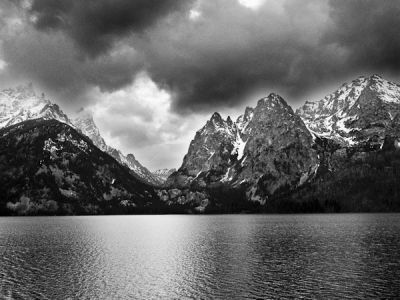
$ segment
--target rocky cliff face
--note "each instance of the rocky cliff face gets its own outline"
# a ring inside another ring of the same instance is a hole
[[[290,106],[279,96],[271,93],[269,96],[259,100],[255,108],[246,108],[245,113],[234,122],[229,117],[224,121],[219,114],[215,113],[202,129],[197,132],[179,170],[171,175],[167,182],[170,186],[185,187],[208,187],[219,184],[229,185],[234,188],[245,188],[247,199],[263,203],[279,188],[293,188],[306,182],[315,172],[318,165],[317,153],[312,148],[313,139],[300,117],[295,114]]]
[[[400,86],[375,75],[359,78],[343,85],[335,92],[316,102],[306,102],[296,113],[279,95],[273,94],[259,100],[254,108],[247,107],[244,113],[234,121],[229,117],[225,119],[215,112],[204,126],[197,132],[179,169],[173,172],[162,170],[150,175],[162,182],[162,176],[170,174],[165,184],[156,190],[137,178],[146,178],[147,174],[133,155],[124,156],[117,150],[106,145],[92,119],[85,117],[71,122],[59,108],[32,94],[29,88],[11,90],[2,94],[0,120],[5,128],[0,131],[0,195],[4,195],[6,200],[0,208],[24,213],[45,208],[84,213],[114,211],[124,207],[132,211],[138,207],[147,212],[157,206],[168,212],[231,212],[250,211],[287,212],[360,211],[400,211]],[[34,116],[52,120],[22,121]],[[91,140],[76,132],[77,128]]]
[[[89,137],[98,148],[107,153],[116,159],[120,163],[128,167],[133,173],[136,176],[140,179],[152,185],[157,186],[162,184],[163,180],[154,175],[137,160],[133,154],[129,154],[125,156],[121,151],[114,148],[106,144],[106,143],[101,135],[99,130],[94,121],[90,112],[82,111],[72,122],[82,133]]]
[[[230,118],[223,120],[219,114],[215,113],[205,126],[196,133],[181,167],[167,179],[170,187],[201,189],[209,191],[210,204],[236,211],[243,208],[239,203],[248,200],[261,204],[268,211],[355,211],[400,209],[400,202],[395,200],[400,191],[397,175],[400,171],[399,157],[400,143],[400,85],[387,81],[376,74],[369,77],[361,77],[349,83],[345,83],[335,92],[316,102],[307,102],[295,112],[280,96],[273,94],[260,100],[254,108],[246,108],[245,112],[233,123]],[[374,182],[381,182],[379,188]],[[235,200],[227,201],[227,197]]]
[[[234,166],[233,174],[226,173],[227,180],[235,184],[243,184],[251,189],[247,193],[249,199],[263,201],[273,194],[280,188],[291,189],[303,184],[314,175],[319,163],[316,153],[312,147],[313,139],[300,117],[295,114],[290,106],[279,96],[274,93],[258,101],[252,118],[239,138],[244,141],[243,155]]]
[[[376,74],[369,77],[361,77],[349,83],[343,85],[335,92],[316,102],[306,102],[304,106],[296,111],[301,117],[312,133],[318,136],[334,140],[344,147],[351,146],[365,145],[367,144],[375,148],[383,145],[386,130],[400,111],[400,86],[394,83],[385,80]]]
[[[181,187],[186,187],[192,184],[204,187],[208,184],[219,181],[231,163],[234,156],[234,144],[238,130],[236,125],[230,118],[223,120],[219,113],[214,113],[209,121],[207,121],[206,125],[196,133],[195,137],[190,144],[188,152],[185,156],[181,167],[169,177],[166,184]]]
[[[303,188],[286,197],[290,203],[297,203],[301,202],[300,207],[306,203],[318,211],[400,211],[400,183],[399,179],[400,169],[400,86],[375,75],[368,77],[362,77],[342,86],[339,90],[316,102],[308,102],[297,111],[315,137],[315,142],[313,146],[316,150],[320,159],[320,165],[316,178]]]
[[[50,120],[37,119],[25,121],[0,130],[0,213],[33,214],[39,213],[64,214],[86,213],[93,214],[112,212],[130,212],[146,210],[151,211],[152,205],[159,203],[158,199],[152,187],[135,178],[130,174],[129,169],[119,164],[116,160],[93,145],[91,140],[78,132],[70,126],[54,119]]]

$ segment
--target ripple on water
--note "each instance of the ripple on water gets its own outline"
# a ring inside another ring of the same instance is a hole
[[[127,297],[140,299],[181,298],[220,298],[243,299],[272,298],[320,298],[353,299],[399,298],[400,291],[400,214],[347,214],[343,215],[277,215],[189,216],[126,216],[19,218],[0,218],[0,294],[4,298],[36,298],[40,299],[71,298],[88,298],[105,299]]]

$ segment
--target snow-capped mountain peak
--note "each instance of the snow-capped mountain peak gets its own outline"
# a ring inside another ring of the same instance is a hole
[[[300,117],[296,115],[283,98],[276,94],[272,93],[258,101],[255,108],[246,108],[244,114],[238,117],[235,123],[231,122],[230,118],[225,121],[215,112],[204,127],[198,131],[190,144],[188,152],[185,156],[181,167],[167,179],[167,185],[184,187],[190,185],[206,186],[207,184],[222,183],[237,187],[243,185],[247,187],[246,197],[255,201],[261,201],[262,197],[257,195],[258,187],[268,181],[272,183],[268,193],[272,193],[283,185],[295,182],[304,183],[318,167],[317,156],[311,148],[312,138]],[[283,175],[284,180],[275,180],[280,176],[276,174]],[[282,160],[286,161],[282,164],[276,162]]]
[[[60,109],[58,105],[45,98],[43,93],[39,98],[35,92],[32,84],[28,84],[6,89],[0,92],[0,128],[12,125],[24,121],[37,118],[50,119],[55,119],[61,122],[71,125],[70,121],[66,114]]]
[[[368,140],[374,135],[378,134],[379,138],[376,143],[383,144],[383,130],[400,111],[400,86],[384,79],[380,76],[375,74],[368,77],[362,76],[348,83],[344,83],[338,90],[315,102],[308,101],[300,108],[297,111],[311,132],[316,135],[333,139],[344,145],[351,146]],[[371,126],[375,128],[371,131]]]
[[[376,92],[379,98],[383,101],[387,102],[400,103],[400,87],[398,84],[388,81],[384,79],[380,76],[375,74],[376,75],[372,75],[369,79],[369,89]]]
[[[85,110],[81,111],[74,120],[70,120],[66,114],[62,111],[58,105],[47,99],[43,93],[39,97],[36,93],[32,84],[18,86],[14,88],[10,88],[0,91],[0,128],[7,127],[24,121],[41,118],[47,120],[54,119],[67,124],[78,130],[92,140],[94,145],[115,158],[119,162],[131,169],[137,176],[151,184],[157,185],[162,183],[161,179],[153,175],[148,169],[143,166],[135,159],[133,155],[124,156],[122,152],[107,145],[94,121],[91,113]]]
[[[253,117],[254,113],[254,109],[250,107],[246,107],[245,112],[244,114],[239,116],[236,121],[236,124],[238,128],[240,131],[244,131]]]

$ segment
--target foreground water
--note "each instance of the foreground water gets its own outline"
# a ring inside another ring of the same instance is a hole
[[[206,216],[118,216],[74,217],[36,217],[0,218],[0,298],[79,299],[104,299],[127,298],[147,299],[174,298],[232,298],[236,299],[255,298],[301,297],[310,298],[396,298],[400,296],[400,214],[336,214],[332,215],[240,215]]]

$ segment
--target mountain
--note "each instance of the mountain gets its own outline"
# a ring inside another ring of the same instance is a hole
[[[315,102],[308,101],[295,112],[280,96],[273,94],[259,100],[254,108],[247,107],[243,115],[239,116],[234,123],[229,116],[225,121],[217,112],[213,114],[209,121],[196,133],[183,160],[182,166],[167,179],[167,186],[171,189],[205,190],[209,201],[204,210],[210,212],[235,212],[244,210],[270,212],[385,211],[400,211],[400,86],[388,81],[377,75],[366,77],[360,77],[348,83],[343,84],[338,90]]]
[[[0,141],[0,214],[71,213],[183,212],[217,213],[226,212],[313,212],[400,211],[400,86],[377,75],[358,78],[341,86],[338,90],[315,102],[308,101],[295,112],[282,97],[273,93],[259,100],[254,108],[248,107],[234,122],[229,116],[225,119],[215,112],[202,128],[197,131],[178,170],[159,170],[151,174],[130,153],[126,156],[106,144],[90,114],[83,114],[72,121],[57,107],[43,97],[37,97],[29,86],[1,92]],[[158,186],[148,184],[158,179]]]
[[[72,125],[72,124],[66,114],[61,110],[57,104],[52,103],[48,100],[47,100],[43,94],[39,98],[36,94],[31,83],[25,86],[22,85],[15,88],[11,88],[0,91],[0,128],[16,124],[23,121],[40,118],[47,119],[54,119],[67,124]]]
[[[312,148],[313,138],[302,120],[280,96],[275,94],[270,94],[269,96],[259,100],[255,108],[246,108],[245,112],[234,123],[229,116],[225,121],[217,112],[213,114],[210,120],[198,131],[190,144],[188,152],[185,156],[181,167],[167,179],[167,185],[182,188],[189,186],[193,188],[211,188],[223,185],[244,191],[246,199],[264,204],[266,200],[280,189],[292,189],[303,184],[314,176],[319,164],[316,151]]]
[[[152,185],[161,185],[163,180],[155,176],[146,168],[138,162],[132,154],[124,156],[121,151],[111,147],[106,144],[95,123],[91,114],[86,111],[82,111],[73,121],[62,111],[58,105],[45,98],[43,93],[39,98],[35,92],[32,84],[25,85],[27,86],[22,85],[15,88],[6,89],[0,92],[0,128],[6,127],[23,121],[41,118],[48,120],[54,119],[67,124],[77,129],[90,138],[98,148],[114,157],[117,161],[126,166],[139,178]]]
[[[352,82],[343,84],[337,91],[316,102],[311,102],[307,101],[297,112],[301,117],[312,133],[318,136],[334,140],[343,146],[369,145],[373,147],[382,147],[384,140],[386,128],[391,124],[395,117],[400,111],[400,86],[394,83],[388,81],[377,75],[373,75],[369,77],[360,77]]]
[[[67,124],[54,119],[37,119],[25,121],[0,129],[0,214],[35,214],[39,213],[60,214],[93,214],[153,211],[155,206],[160,203],[154,189],[131,175],[129,169],[121,165],[113,158],[95,146],[90,139]]]
[[[93,119],[93,116],[89,112],[85,111],[81,111],[76,118],[72,121],[75,126],[84,134],[89,137],[98,148],[114,157],[117,161],[126,166],[133,171],[135,175],[139,178],[152,185],[158,186],[162,184],[163,180],[153,174],[138,161],[133,154],[129,154],[126,156],[119,150],[107,145],[100,133],[100,132]]]
[[[308,208],[312,207],[316,210],[329,211],[400,211],[400,106],[400,86],[377,75],[367,77],[363,76],[343,85],[336,91],[316,102],[307,102],[296,111],[302,118],[314,137],[314,143],[313,148],[317,151],[320,162],[318,173],[315,179],[293,193],[284,195],[286,203],[296,203],[301,206],[306,203]]]
[[[159,169],[151,173],[156,177],[159,178],[160,181],[164,183],[170,175],[174,172],[176,172],[176,169],[174,168],[170,169],[166,168],[162,169]]]

